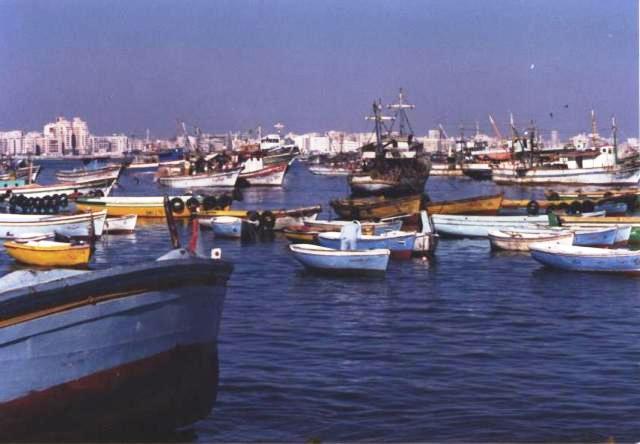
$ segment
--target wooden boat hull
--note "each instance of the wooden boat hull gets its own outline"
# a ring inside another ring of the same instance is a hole
[[[272,186],[277,187],[283,185],[284,180],[289,164],[286,163],[267,165],[263,168],[256,171],[244,173],[240,173],[239,180],[244,181],[250,186]]]
[[[354,173],[354,170],[350,168],[341,168],[319,165],[313,165],[309,167],[309,171],[315,175],[330,176],[348,176]]]
[[[389,249],[363,250],[354,250],[342,251],[313,245],[301,244],[291,244],[289,248],[295,259],[307,268],[314,271],[329,272],[339,274],[359,274],[367,273],[380,274],[385,272],[387,268],[390,254]]]
[[[535,244],[541,245],[546,244],[555,244],[572,245],[574,240],[574,233],[569,231],[565,232],[553,232],[551,229],[546,232],[542,230],[538,233],[534,233],[520,232],[516,230],[510,231],[493,230],[488,233],[488,236],[492,249],[497,250],[525,252],[530,252],[530,245]]]
[[[139,196],[134,197],[115,197],[93,198],[79,198],[76,203],[76,208],[80,211],[84,212],[106,210],[109,217],[120,217],[130,215],[136,215],[140,218],[165,218],[165,213],[163,201],[164,196],[153,196],[149,197]],[[195,214],[199,216],[217,216],[221,215],[241,217],[246,217],[248,211],[242,210],[229,210],[228,208],[220,210],[210,210],[206,211],[199,207]],[[181,218],[187,218],[191,216],[190,211],[186,207],[180,212],[173,211],[174,217]],[[187,195],[183,196],[172,196],[169,198],[179,197],[184,204],[192,196]]]
[[[620,273],[640,273],[640,251],[620,250],[614,250],[588,247],[564,246],[550,246],[546,245],[542,246],[531,245],[531,254],[534,259],[546,266],[563,270],[574,271]]]
[[[490,215],[497,214],[501,206],[503,199],[503,193],[498,195],[474,197],[457,200],[437,202],[431,202],[426,204],[426,209],[430,215],[439,214],[485,214]]]
[[[640,167],[632,166],[617,167],[619,168],[610,167],[588,168],[567,170],[550,168],[532,168],[520,174],[515,168],[493,168],[492,180],[498,184],[540,185],[553,184],[610,185],[636,185],[640,180]]]
[[[201,174],[182,176],[178,176],[160,177],[158,180],[161,185],[174,188],[210,187],[235,187],[238,178],[241,171],[241,168],[231,170],[207,174]]]
[[[137,220],[137,215],[133,214],[129,214],[121,217],[115,217],[107,218],[105,222],[105,227],[104,231],[110,234],[119,234],[134,233]]]
[[[355,199],[342,199],[330,201],[330,205],[339,217],[344,219],[359,220],[381,219],[404,215],[414,214],[420,211],[422,195],[414,195],[410,196],[397,198],[374,197]]]
[[[227,281],[232,267],[221,261],[191,259],[187,260],[168,260],[82,273],[62,279],[9,291],[2,294],[2,301],[10,297],[11,306],[0,303],[3,316],[0,326],[0,432],[5,440],[97,440],[113,435],[130,436],[137,431],[171,430],[191,423],[208,415],[216,397],[218,374],[217,340]]]
[[[94,170],[79,170],[59,171],[56,173],[56,177],[59,182],[66,183],[77,183],[89,181],[100,180],[116,179],[119,177],[122,167],[121,165],[110,165],[105,167]]]
[[[4,243],[5,249],[9,255],[17,261],[24,264],[45,267],[68,267],[83,266],[88,264],[91,256],[91,250],[90,245],[78,245],[74,246],[70,244],[57,242],[32,242],[22,243],[10,241]]]
[[[545,224],[548,220],[547,215],[537,216],[477,216],[455,215],[439,215],[435,214],[432,218],[436,231],[441,235],[455,237],[488,237],[489,231],[513,228],[533,228],[538,224]]]
[[[93,222],[93,230],[96,236],[102,235],[107,214],[105,211],[91,213],[84,213],[73,215],[56,215],[52,216],[8,214],[0,214],[0,238],[5,239],[10,239],[19,238],[26,235],[37,234],[52,234],[56,233],[68,237],[74,237],[84,238],[88,237],[92,230],[91,225]]]
[[[72,184],[68,183],[57,184],[44,186],[34,184],[10,188],[5,189],[5,193],[10,191],[10,195],[18,196],[23,195],[26,197],[39,197],[52,196],[56,194],[61,195],[65,195],[69,197],[87,195],[91,193],[98,192],[103,196],[108,196],[115,182],[113,179],[104,180],[100,180],[75,183]]]

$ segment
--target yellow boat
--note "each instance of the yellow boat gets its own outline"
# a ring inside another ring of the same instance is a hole
[[[419,213],[421,205],[422,195],[414,195],[410,196],[397,198],[376,197],[349,199],[337,199],[330,202],[331,206],[340,218],[347,219],[367,220],[376,219],[380,219],[412,214]]]
[[[461,214],[481,214],[492,215],[497,214],[503,201],[503,193],[495,195],[474,197],[456,200],[435,202],[430,202],[426,204],[426,209],[430,215],[437,214],[446,214],[450,215]]]
[[[76,203],[78,210],[84,212],[96,211],[106,209],[108,216],[116,217],[134,214],[141,218],[165,218],[164,200],[164,196],[128,196],[126,197],[113,197],[79,198]],[[201,202],[198,200],[198,207],[194,213],[198,216],[230,216],[243,218],[246,217],[248,212],[244,210],[231,210],[228,203],[221,209],[216,209],[204,210]],[[191,199],[196,198],[188,196],[178,196],[170,198],[173,210],[173,216],[176,218],[187,218],[192,214],[188,208]]]
[[[10,241],[3,243],[7,253],[17,261],[25,264],[46,267],[68,267],[88,265],[91,255],[91,249],[89,244],[73,245],[69,243],[41,240],[24,242],[14,241]]]

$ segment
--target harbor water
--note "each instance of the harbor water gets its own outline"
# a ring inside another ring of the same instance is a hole
[[[449,441],[454,442],[533,441],[639,441],[640,429],[640,277],[561,272],[546,269],[525,254],[493,253],[487,240],[441,239],[434,259],[391,262],[385,278],[335,278],[308,273],[288,254],[286,239],[281,234],[253,243],[213,239],[212,232],[201,232],[206,247],[219,247],[236,266],[229,285],[219,340],[220,378],[218,400],[210,416],[194,425],[186,437],[198,442],[295,441]],[[323,217],[331,217],[328,200],[349,194],[345,178],[313,176],[297,161],[288,172],[283,189],[248,189],[234,207],[268,209],[323,204]],[[164,221],[140,222],[135,234],[106,237],[98,242],[93,268],[156,258],[171,247]],[[542,189],[503,187],[464,178],[430,178],[426,185],[432,200],[460,198],[503,191],[510,197],[527,199],[541,196]],[[127,171],[113,195],[157,194],[168,191],[153,183],[153,175]],[[43,183],[52,182],[54,170],[74,166],[65,162],[44,162]],[[18,267],[4,254],[0,264],[3,274]],[[187,225],[181,225],[184,240],[188,237]]]

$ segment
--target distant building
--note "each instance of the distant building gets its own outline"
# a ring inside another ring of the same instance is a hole
[[[49,123],[44,126],[44,154],[52,156],[87,154],[89,146],[89,140],[90,134],[86,122],[77,117],[70,121],[60,115],[55,122]]]
[[[122,155],[128,151],[128,137],[123,134],[114,134],[110,136],[90,136],[90,153],[94,155],[111,155],[118,156]]]

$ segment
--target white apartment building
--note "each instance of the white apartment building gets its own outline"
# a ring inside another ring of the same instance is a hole
[[[129,143],[129,137],[123,134],[114,134],[110,136],[90,136],[89,141],[89,152],[94,155],[122,155],[128,151]]]
[[[82,154],[87,153],[90,136],[87,123],[77,117],[70,121],[60,115],[55,122],[49,123],[44,126],[44,155],[57,156],[71,154]]]

